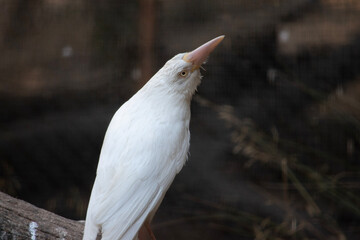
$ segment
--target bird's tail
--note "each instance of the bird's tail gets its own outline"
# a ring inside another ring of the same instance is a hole
[[[96,240],[99,229],[99,227],[94,223],[89,215],[88,216],[89,212],[86,217],[84,231],[83,240]]]

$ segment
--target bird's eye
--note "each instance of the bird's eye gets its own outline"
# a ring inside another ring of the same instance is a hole
[[[184,70],[182,71],[178,74],[182,77],[186,77],[188,75],[188,71]]]

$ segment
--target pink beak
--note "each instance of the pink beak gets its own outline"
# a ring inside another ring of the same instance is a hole
[[[192,63],[194,67],[193,67],[192,71],[199,68],[206,60],[210,54],[220,42],[224,39],[225,35],[222,35],[207,42],[191,52],[185,54],[182,59],[187,62],[188,62]]]

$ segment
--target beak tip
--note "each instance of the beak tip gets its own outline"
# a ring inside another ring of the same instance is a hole
[[[214,43],[215,47],[225,38],[225,35],[222,35],[217,37],[214,39],[215,45]]]

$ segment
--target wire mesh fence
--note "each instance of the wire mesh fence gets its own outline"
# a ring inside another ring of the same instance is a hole
[[[226,38],[204,67],[204,79],[192,104],[191,139],[190,159],[171,187],[153,222],[158,239],[355,239],[360,230],[360,175],[359,149],[360,139],[360,34],[360,6],[357,0],[324,0],[188,1],[110,1],[0,0],[0,190],[70,218],[83,219],[94,178],[99,154],[106,127],[117,108],[140,88],[169,58],[180,52],[185,52],[218,35],[225,34]]]

